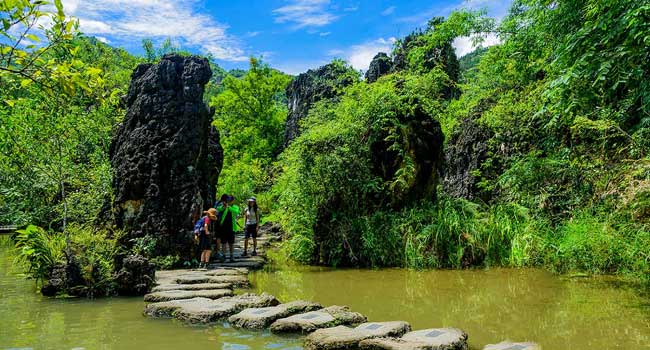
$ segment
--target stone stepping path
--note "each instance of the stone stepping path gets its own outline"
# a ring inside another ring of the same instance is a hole
[[[206,290],[169,290],[150,293],[144,296],[144,302],[160,302],[178,300],[189,299],[199,297],[211,299],[219,299],[225,297],[234,295],[232,289],[210,289]]]
[[[361,349],[368,350],[468,350],[467,334],[461,330],[454,328],[439,328],[437,329],[429,329],[413,331],[405,334],[400,338],[380,338],[363,340],[359,344]]]
[[[279,301],[274,297],[265,293],[258,295],[250,293],[213,300],[206,298],[196,298],[154,303],[146,305],[144,314],[151,317],[160,317],[173,318],[190,323],[211,323],[222,320],[247,308],[258,307],[265,307],[278,305]]]
[[[400,337],[411,330],[410,326],[407,322],[401,321],[393,321],[391,322],[374,322],[364,323],[354,328],[343,326],[332,327],[332,328],[319,329],[307,336],[304,347],[308,350],[337,350],[358,349],[361,341],[374,338]]]
[[[344,306],[331,306],[320,310],[295,315],[279,319],[272,323],[270,327],[271,332],[278,333],[310,333],[318,329],[332,327],[340,325],[350,325],[359,324],[367,321],[367,318],[359,313],[350,311],[348,307]]]
[[[276,306],[261,308],[248,308],[235,315],[231,316],[228,320],[235,327],[250,329],[265,329],[278,319],[297,314],[321,309],[323,307],[320,304],[302,300],[281,304]]]
[[[217,276],[213,275],[209,275],[205,274],[191,274],[178,276],[174,281],[175,283],[180,284],[191,284],[214,283],[229,283],[236,287],[245,287],[249,286],[249,282],[248,278],[244,275],[225,275]]]
[[[484,347],[483,350],[541,350],[541,348],[538,344],[530,342],[526,342],[514,343],[509,341],[505,341],[497,344],[490,344]]]
[[[252,239],[249,239],[249,248],[247,256],[243,256],[244,246],[244,233],[237,233],[235,236],[235,243],[233,247],[233,256],[234,262],[230,262],[228,258],[230,257],[228,249],[226,252],[226,260],[222,262],[217,260],[217,252],[213,251],[209,268],[228,267],[236,267],[252,269],[260,269],[266,264],[265,252],[272,242],[277,240],[277,237],[270,235],[262,235],[257,238],[257,256],[251,256],[252,250]]]
[[[267,241],[258,237],[258,252],[261,256],[243,257],[243,235],[239,235],[235,249],[235,262],[214,262],[206,269],[160,271],[156,273],[158,285],[143,299],[149,303],[145,306],[144,315],[151,317],[173,318],[190,323],[208,324],[227,319],[234,327],[257,330],[269,328],[273,333],[293,333],[306,334],[305,350],[468,350],[467,333],[455,328],[442,328],[411,331],[410,325],[403,321],[379,322],[368,322],[366,317],[343,306],[331,306],[324,308],[318,303],[299,300],[281,304],[274,296],[264,293],[259,295],[251,293],[234,295],[233,287],[248,287],[250,283],[247,276],[250,269],[260,268],[265,264],[264,251],[274,236],[269,236]],[[520,343],[505,341],[500,343],[487,345],[482,350],[542,350],[538,344],[528,342]]]
[[[209,283],[187,284],[175,284],[171,284],[159,285],[153,288],[151,292],[158,292],[174,290],[204,290],[227,289],[232,289],[233,285],[230,283]]]

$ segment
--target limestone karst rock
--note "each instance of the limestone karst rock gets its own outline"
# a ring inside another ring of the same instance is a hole
[[[340,94],[343,87],[350,85],[356,81],[355,72],[348,67],[337,62],[333,62],[313,70],[309,70],[296,76],[286,89],[286,93],[288,101],[288,114],[285,126],[285,148],[294,139],[300,135],[300,121],[307,117],[309,110],[314,103],[322,100],[334,98]]]
[[[374,56],[374,57],[370,63],[368,69],[365,74],[366,81],[369,83],[375,82],[379,78],[384,75],[388,74],[391,70],[393,64],[391,58],[385,53],[381,52]]]
[[[204,88],[212,73],[207,59],[192,56],[188,57],[173,54],[164,56],[157,64],[141,64],[134,70],[128,93],[125,99],[127,111],[125,118],[117,130],[110,148],[110,158],[114,173],[113,186],[112,220],[116,227],[126,231],[125,243],[133,238],[149,236],[156,240],[155,255],[180,255],[183,259],[191,255],[191,233],[193,221],[197,219],[202,210],[214,203],[215,188],[223,159],[223,151],[219,143],[218,131],[211,126],[211,112],[203,101]]]

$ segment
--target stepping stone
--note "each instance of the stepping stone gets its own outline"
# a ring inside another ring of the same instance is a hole
[[[279,305],[279,301],[273,296],[265,293],[259,295],[249,293],[230,297],[225,297],[220,299],[214,300],[206,298],[197,298],[147,304],[144,311],[145,316],[156,317],[174,318],[191,323],[212,323],[226,318],[247,308],[264,307]]]
[[[364,323],[354,328],[343,326],[321,329],[316,330],[307,337],[305,343],[306,350],[340,350],[359,349],[359,343],[365,339],[392,337],[400,337],[411,330],[409,323],[402,321],[394,321],[390,322],[376,322]]]
[[[541,350],[541,348],[538,344],[530,342],[520,342],[516,343],[514,342],[505,341],[497,344],[491,344],[487,345],[482,349],[487,350]]]
[[[230,275],[228,276],[239,275],[245,275],[248,273],[247,269],[237,268],[218,268],[216,269],[212,269],[208,270],[207,269],[205,274],[209,276],[225,276]]]
[[[292,315],[320,309],[323,307],[320,304],[306,301],[295,301],[282,304],[276,306],[260,308],[248,308],[235,315],[231,316],[228,320],[230,323],[237,327],[249,329],[262,329],[267,327],[276,320],[282,318]]]
[[[211,299],[217,299],[234,295],[233,291],[230,289],[213,289],[209,290],[172,290],[155,292],[144,295],[144,302],[160,302],[195,298],[200,297]]]
[[[263,267],[265,265],[265,261],[261,260],[235,260],[235,262],[230,263],[232,262],[217,263],[210,266],[223,266],[230,267],[247,268],[253,270],[259,269]]]
[[[461,330],[454,328],[441,328],[439,329],[428,329],[415,331],[407,333],[400,338],[379,338],[363,340],[359,344],[361,349],[368,350],[468,350],[467,338],[467,334]]]
[[[248,279],[245,275],[223,275],[219,276],[197,275],[188,275],[184,276],[179,276],[173,281],[178,284],[187,284],[210,283],[230,283],[234,286],[239,287],[244,287],[249,286],[250,283]]]
[[[199,283],[197,284],[167,284],[159,285],[153,288],[152,292],[168,291],[173,290],[203,290],[226,289],[231,289],[233,288],[232,284],[228,283]]]
[[[366,322],[366,317],[358,313],[350,311],[348,307],[342,306],[331,306],[318,311],[313,311],[284,318],[278,319],[271,325],[270,330],[275,333],[293,332],[298,333],[310,333],[318,329],[332,327],[340,325],[351,325]]]

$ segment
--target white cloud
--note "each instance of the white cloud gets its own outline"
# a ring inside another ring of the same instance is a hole
[[[473,44],[473,39],[470,37],[458,37],[453,41],[452,45],[454,46],[457,56],[461,57],[471,52],[476,48]],[[487,34],[482,43],[476,47],[487,47],[499,44],[500,42],[499,38],[494,34]]]
[[[388,16],[394,13],[396,6],[391,6],[383,10],[380,14],[383,16]]]
[[[103,43],[108,44],[110,43],[110,39],[109,41],[107,38],[100,36],[95,36],[96,39]]]
[[[319,36],[327,36],[331,34],[331,32],[323,32],[319,33]]]
[[[344,59],[357,70],[367,70],[370,63],[376,54],[380,52],[389,53],[392,51],[393,44],[397,40],[393,37],[389,38],[381,38],[360,44],[351,46],[350,48],[343,50],[337,49],[328,51],[328,56],[340,57]]]
[[[293,29],[298,29],[306,27],[317,27],[324,26],[335,21],[338,17],[329,11],[330,0],[290,0],[288,5],[277,8],[272,11],[276,17],[274,22],[281,23],[294,23]]]
[[[182,44],[198,48],[218,59],[229,61],[245,61],[249,58],[244,53],[237,39],[227,33],[228,26],[218,22],[213,18],[200,12],[194,7],[198,4],[198,0],[177,0],[173,1],[155,0],[63,0],[64,8],[69,15],[79,18],[80,30],[87,34],[94,35],[101,34],[118,40],[131,41],[135,38],[151,38],[155,39],[170,38],[177,40]]]

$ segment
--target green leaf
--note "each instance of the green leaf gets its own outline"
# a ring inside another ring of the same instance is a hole
[[[26,37],[26,38],[32,41],[37,43],[41,41],[41,39],[37,36],[34,34],[30,33],[24,36]]]
[[[62,1],[60,0],[54,0],[55,5],[57,9],[57,14],[60,19],[64,19],[65,17],[65,15],[63,9]]]
[[[28,79],[22,79],[20,83],[21,87],[25,88],[25,87],[29,86],[32,82],[32,80]]]

